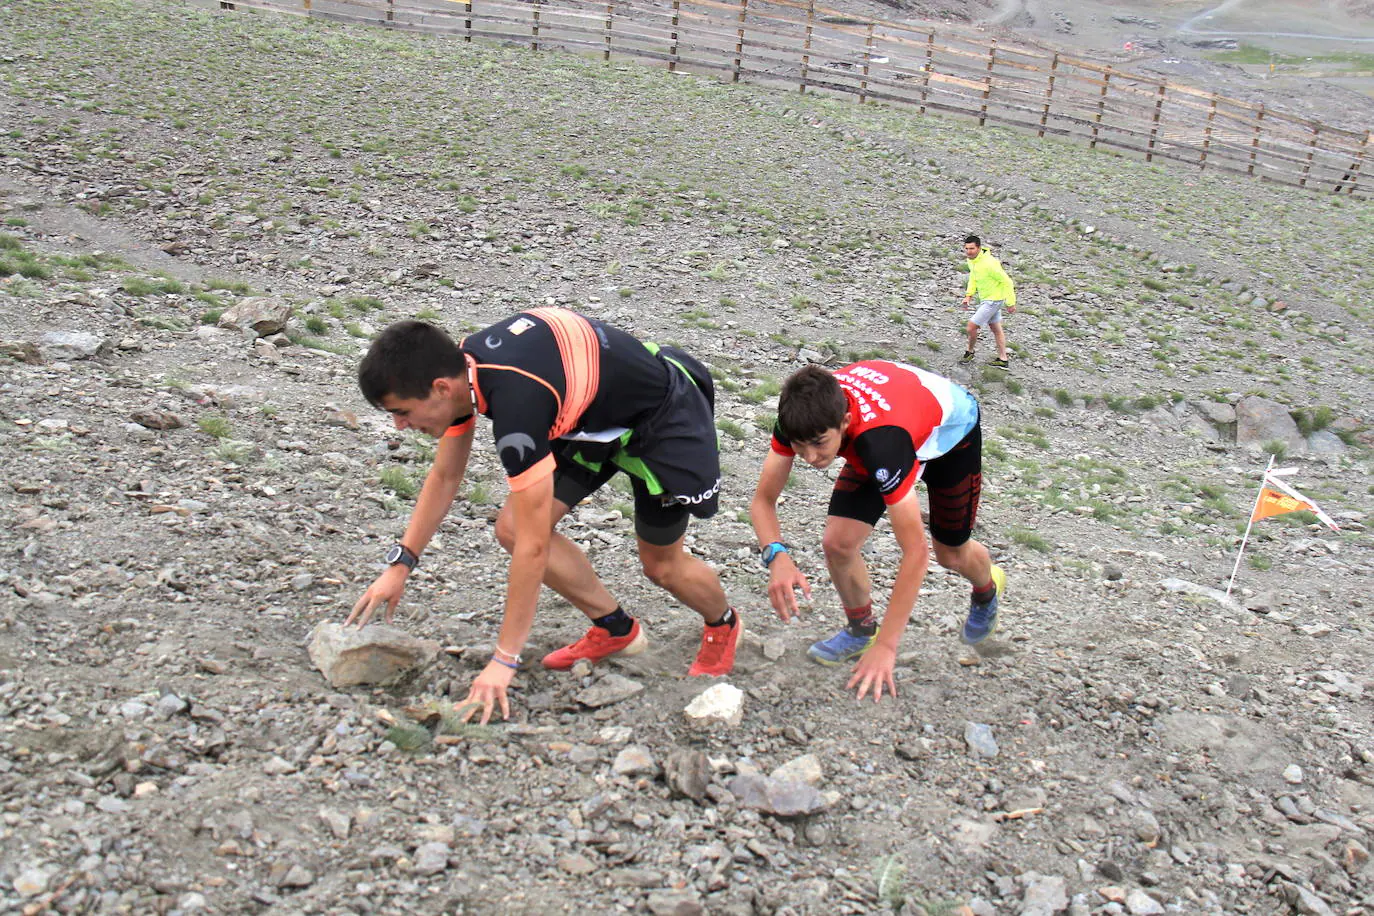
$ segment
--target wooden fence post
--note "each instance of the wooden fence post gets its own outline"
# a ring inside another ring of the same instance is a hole
[[[1103,118],[1105,106],[1105,100],[1108,93],[1110,79],[1113,71],[1109,65],[1104,72],[1103,83],[1099,95],[1098,105],[1093,123],[1089,149],[1095,149],[1097,144],[1100,126]]]
[[[1320,129],[1319,125],[1312,128],[1312,137],[1308,149],[1301,179],[1299,183],[1299,187],[1305,187],[1309,177],[1318,145]]]
[[[386,21],[390,22],[394,21],[395,11],[395,0],[387,0]]]
[[[1264,103],[1261,101],[1255,120],[1255,124],[1254,135],[1251,144],[1251,151],[1246,175],[1253,176],[1255,171],[1262,129],[1262,122],[1265,112]]]
[[[312,4],[312,0],[302,0],[303,6],[304,11],[308,14],[311,10]]]
[[[604,24],[604,45],[603,60],[609,62],[611,58],[613,20],[613,0],[607,0]]]
[[[809,67],[810,53],[814,31],[815,5],[814,0],[809,0],[807,12],[807,21],[804,39],[802,59],[801,78],[799,86],[799,94],[805,94],[807,82],[809,75]]]
[[[928,34],[921,92],[921,102],[918,114],[925,115],[930,83],[933,70],[933,58],[935,34],[932,29]]]
[[[539,51],[539,37],[541,6],[540,0],[533,0],[532,5],[532,25],[531,50],[535,51]]]
[[[669,72],[675,72],[678,56],[678,45],[679,35],[678,30],[680,18],[680,0],[673,0],[672,5],[673,12],[671,22],[670,46],[668,68]]]
[[[1357,186],[1360,172],[1365,161],[1367,151],[1371,138],[1371,132],[1367,131],[1362,141],[1357,154],[1355,160],[1342,179],[1333,189],[1333,193],[1341,193],[1344,183],[1348,181],[1349,185],[1345,189],[1347,194],[1353,194]]]
[[[472,42],[472,0],[465,0],[465,21],[464,42]]]
[[[1160,125],[1163,104],[1165,99],[1166,83],[1160,82],[1157,98],[1153,114],[1151,130],[1147,146],[1146,163],[1152,161]]]
[[[984,87],[981,98],[981,104],[978,124],[980,128],[985,125],[989,99],[992,88],[993,71],[995,63],[996,39],[992,39],[989,49],[987,68]]]
[[[864,59],[862,67],[859,97],[859,103],[863,104],[866,100],[866,92],[874,45],[874,31],[875,23],[870,21],[868,29],[864,52]]]
[[[737,39],[735,47],[735,56],[733,61],[732,78],[732,83],[738,83],[740,78],[746,31],[745,25],[746,21],[748,0],[740,0],[740,7],[737,22]]]
[[[1213,93],[1211,101],[1204,131],[1204,137],[1199,165],[1201,169],[1205,170],[1213,129],[1214,122],[1217,110],[1218,98]]]
[[[1059,56],[1056,51],[1052,58],[1049,72],[1046,92],[1037,136],[1042,139],[1045,135],[1048,117],[1051,106],[1057,68],[1059,61]]]
[[[236,10],[236,5],[232,2],[228,2],[228,0],[221,0],[219,7],[222,10],[227,10],[232,11]]]

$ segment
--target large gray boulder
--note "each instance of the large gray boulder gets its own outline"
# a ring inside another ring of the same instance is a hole
[[[740,774],[729,783],[729,789],[741,806],[779,817],[798,817],[818,813],[827,807],[827,801],[816,788],[803,782],[777,780],[758,774]]]
[[[99,335],[84,331],[54,331],[43,334],[39,342],[43,358],[57,361],[65,361],[91,358],[108,349],[109,342]]]
[[[291,306],[282,300],[274,297],[251,297],[243,299],[223,312],[218,320],[218,326],[224,328],[251,328],[261,338],[283,331],[291,315]]]
[[[309,639],[308,650],[311,661],[333,687],[388,683],[432,663],[442,649],[437,642],[416,638],[396,628],[382,625],[372,625],[361,628],[348,627],[332,622],[323,622],[316,627]]]
[[[1236,419],[1236,440],[1239,445],[1261,445],[1273,441],[1283,442],[1293,451],[1304,450],[1306,442],[1285,405],[1256,396],[1248,396],[1240,400],[1235,407]]]

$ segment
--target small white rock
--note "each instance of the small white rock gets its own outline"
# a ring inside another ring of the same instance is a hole
[[[1295,764],[1291,764],[1284,769],[1282,776],[1284,780],[1289,784],[1296,785],[1303,783],[1304,779],[1304,773],[1300,766]]]
[[[695,723],[704,725],[718,722],[733,726],[739,725],[742,718],[744,693],[739,689],[727,683],[718,683],[705,690],[689,703],[685,710],[688,719]]]

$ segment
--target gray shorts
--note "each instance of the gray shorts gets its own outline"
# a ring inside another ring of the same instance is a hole
[[[986,328],[990,323],[1001,323],[1001,310],[1004,304],[1003,300],[976,300],[976,308],[970,321],[981,328]]]

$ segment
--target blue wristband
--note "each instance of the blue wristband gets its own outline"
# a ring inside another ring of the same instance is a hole
[[[518,663],[513,663],[505,660],[493,655],[491,661],[499,664],[514,670],[520,669]]]

